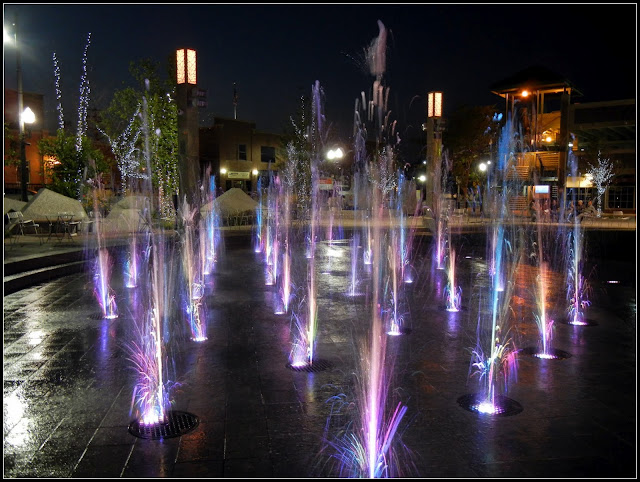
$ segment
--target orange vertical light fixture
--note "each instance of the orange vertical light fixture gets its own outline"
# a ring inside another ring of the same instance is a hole
[[[176,52],[176,62],[177,84],[182,84],[187,83],[195,85],[197,80],[196,75],[196,51],[192,49],[178,49]]]
[[[428,92],[428,117],[430,118],[434,117],[437,118],[442,117],[443,93],[438,91]]]

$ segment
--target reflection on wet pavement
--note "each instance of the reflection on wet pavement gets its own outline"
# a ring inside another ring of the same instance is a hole
[[[160,440],[145,440],[129,433],[135,376],[125,347],[134,335],[136,294],[124,286],[122,273],[115,269],[111,284],[118,297],[119,319],[103,319],[92,289],[91,274],[73,274],[4,296],[4,361],[3,394],[4,476],[9,477],[303,477],[335,476],[324,441],[325,429],[338,430],[353,420],[357,383],[355,343],[367,330],[372,311],[367,299],[372,276],[363,270],[358,279],[365,293],[358,297],[345,296],[351,285],[350,244],[333,246],[341,255],[318,259],[318,357],[331,363],[328,368],[313,372],[291,370],[287,367],[291,338],[291,315],[274,314],[274,288],[264,284],[263,261],[247,242],[226,250],[205,290],[208,341],[193,343],[182,320],[175,321],[166,355],[174,388],[171,409],[197,415],[199,426],[183,436]],[[484,417],[461,408],[455,400],[478,391],[477,380],[469,378],[470,350],[482,334],[477,325],[485,309],[483,294],[489,282],[484,247],[472,242],[461,243],[456,271],[462,290],[462,310],[454,313],[444,310],[445,271],[432,269],[428,243],[423,241],[412,260],[416,275],[413,283],[404,285],[400,298],[410,331],[388,342],[395,355],[390,398],[409,407],[398,434],[409,452],[400,471],[411,477],[631,477],[635,474],[636,408],[635,282],[608,283],[593,278],[594,296],[590,314],[598,326],[582,327],[554,324],[552,346],[572,354],[564,360],[544,360],[523,356],[518,361],[517,381],[509,386],[508,396],[524,408],[519,414],[500,418]],[[536,267],[524,261],[515,272],[511,332],[517,347],[536,346],[540,335],[533,316],[538,306],[535,287]],[[563,272],[549,270],[545,300],[551,317],[560,317],[566,308]],[[623,262],[610,261],[605,275],[635,268]],[[115,258],[122,261],[123,248],[112,248]]]

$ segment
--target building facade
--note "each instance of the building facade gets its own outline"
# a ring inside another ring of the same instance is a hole
[[[572,83],[553,72],[541,67],[532,67],[493,85],[491,91],[505,99],[505,108],[521,131],[522,147],[515,155],[515,167],[509,175],[525,184],[526,192],[513,201],[519,209],[535,197],[548,201],[554,199],[566,202],[570,200],[595,200],[597,196],[595,184],[588,174],[589,166],[597,163],[598,152],[601,158],[610,160],[615,167],[613,178],[605,191],[602,208],[603,212],[622,211],[626,213],[635,213],[636,206],[635,99],[589,103],[580,103],[573,101],[582,95]]]
[[[39,154],[38,143],[42,138],[49,135],[48,131],[44,130],[44,106],[42,94],[23,92],[23,106],[31,108],[35,115],[35,122],[31,124],[25,124],[25,153],[27,168],[27,190],[30,194],[34,194],[47,184],[48,178],[45,159]],[[4,194],[10,196],[19,195],[21,190],[21,173],[19,159],[20,148],[18,116],[18,92],[14,90],[4,88],[4,120],[5,124],[4,147],[5,164],[4,169]]]
[[[264,188],[268,185],[270,176],[277,174],[276,165],[282,160],[281,135],[266,132],[258,131],[254,122],[220,117],[214,117],[211,127],[200,127],[199,137],[200,149],[200,167],[203,174],[208,170],[216,179],[216,186],[223,191],[233,188],[239,188],[249,194],[257,192],[258,184]]]

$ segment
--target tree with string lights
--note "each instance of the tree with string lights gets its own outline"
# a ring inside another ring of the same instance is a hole
[[[179,182],[178,159],[177,105],[173,98],[175,87],[175,74],[170,73],[164,78],[159,72],[160,64],[152,59],[143,59],[136,62],[130,62],[130,72],[135,81],[136,86],[116,91],[108,108],[103,111],[99,130],[108,140],[118,164],[125,192],[133,192],[140,181],[150,176],[153,187],[159,194],[158,214],[162,217],[171,217],[173,213],[173,197],[178,191]],[[147,124],[151,167],[151,173],[147,172],[147,167],[144,161],[145,139],[143,128],[145,120]],[[142,112],[143,99],[146,103],[146,112]]]
[[[592,178],[597,190],[597,217],[601,217],[602,211],[602,197],[614,175],[613,164],[609,158],[602,159],[600,151],[598,153],[598,162],[595,166],[589,163],[589,168],[587,172]]]

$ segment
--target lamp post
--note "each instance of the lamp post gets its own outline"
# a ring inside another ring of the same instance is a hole
[[[196,51],[188,48],[176,49],[176,96],[178,111],[178,139],[180,162],[179,168],[180,176],[179,192],[182,199],[186,199],[190,205],[195,205],[198,201],[199,157],[199,123],[198,100]]]
[[[421,183],[420,192],[420,199],[421,207],[428,197],[426,197],[427,181],[427,176],[424,174],[420,174],[417,179]]]
[[[341,162],[343,158],[344,158],[346,154],[342,147],[336,147],[327,151],[325,156],[327,160],[331,161],[335,161],[339,171],[340,177],[339,181],[340,183],[340,194],[342,194],[344,186],[344,181],[343,170]]]
[[[19,152],[20,166],[21,201],[28,202],[28,193],[27,189],[28,183],[28,166],[26,156],[25,127],[25,122],[30,123],[35,122],[35,117],[30,109],[24,111],[24,100],[21,61],[21,50],[18,45],[17,34],[17,16],[13,25],[13,40],[16,56],[17,92],[17,98],[18,102],[17,109],[17,116],[19,131],[20,153]],[[9,37],[5,34],[5,40]]]
[[[442,139],[440,120],[443,114],[443,93],[439,91],[428,92],[427,99],[427,121],[426,125],[427,139],[427,160],[428,162],[427,171],[430,175],[427,180],[425,194],[427,203],[431,205],[435,202],[433,192],[435,187],[433,182],[440,182],[440,179],[435,179],[436,167],[436,163],[441,162]]]

